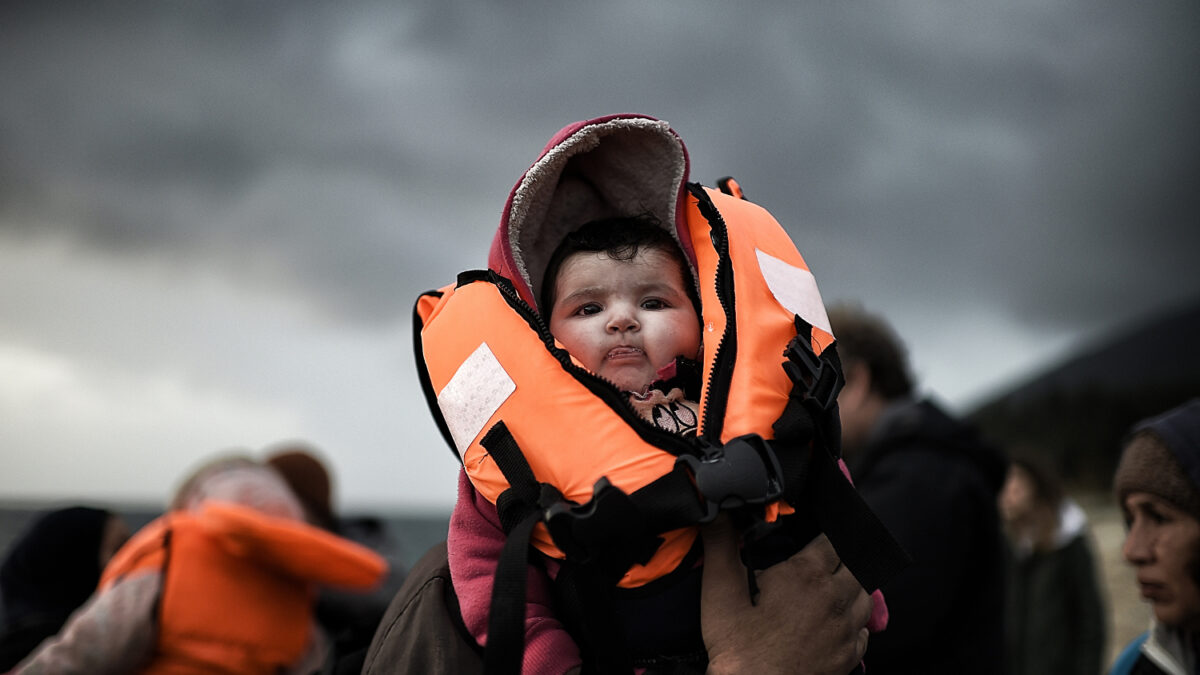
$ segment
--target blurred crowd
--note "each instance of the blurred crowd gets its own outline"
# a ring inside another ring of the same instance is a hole
[[[846,381],[839,395],[844,457],[859,492],[912,558],[912,564],[882,588],[890,617],[887,629],[871,636],[865,659],[870,673],[1003,673],[1012,675],[1126,673],[1196,674],[1200,622],[1200,401],[1192,401],[1131,428],[1115,479],[1115,497],[1129,527],[1122,555],[1135,568],[1140,591],[1153,608],[1153,626],[1128,647],[1115,665],[1106,663],[1107,604],[1087,517],[1045,460],[1016,448],[996,449],[965,423],[917,392],[902,341],[884,319],[852,305],[830,310]],[[385,613],[406,575],[341,520],[333,508],[331,471],[317,449],[290,443],[256,453],[219,454],[184,474],[161,516],[133,533],[118,514],[101,508],[71,506],[40,514],[4,554],[0,583],[4,611],[0,640],[0,673],[213,672],[361,673],[373,643],[390,639]]]
[[[185,475],[169,498],[165,513],[133,533],[118,512],[74,505],[40,514],[5,555],[0,578],[4,615],[0,640],[0,672],[45,673],[115,673],[153,671],[226,672],[357,673],[374,631],[404,574],[394,560],[388,560],[374,528],[339,518],[333,507],[332,476],[319,451],[305,444],[283,443],[259,453],[229,452],[207,458]]]

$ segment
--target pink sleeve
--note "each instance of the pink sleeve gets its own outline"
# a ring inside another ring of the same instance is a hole
[[[486,644],[488,616],[494,575],[506,538],[495,506],[476,492],[463,471],[459,474],[458,497],[451,518],[447,540],[448,560],[452,582],[458,597],[464,624],[480,645]],[[523,673],[562,673],[581,664],[578,647],[554,615],[550,579],[547,573],[532,564],[528,569]]]

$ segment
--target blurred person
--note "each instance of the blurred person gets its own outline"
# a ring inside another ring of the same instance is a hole
[[[70,619],[59,634],[43,643],[16,673],[310,673],[323,669],[327,661],[326,644],[312,617],[313,592],[318,584],[368,589],[384,575],[386,563],[371,551],[306,524],[302,506],[276,471],[242,456],[227,456],[205,464],[187,477],[172,499],[167,513],[145,526],[119,550],[102,573],[98,592]]]
[[[268,448],[265,454],[264,463],[278,472],[284,479],[302,505],[306,521],[318,527],[336,533],[340,527],[333,508],[333,483],[330,472],[317,450],[308,444],[293,441],[276,444]]]
[[[264,463],[280,474],[303,506],[306,520],[311,524],[365,546],[382,555],[386,552],[379,549],[380,536],[366,537],[364,533],[381,534],[385,524],[375,518],[358,518],[348,522],[338,515],[333,506],[333,479],[327,462],[315,447],[301,441],[288,441],[275,444],[265,451]],[[368,593],[321,587],[316,604],[316,619],[331,641],[332,660],[336,673],[359,673],[370,642],[390,600],[403,582],[405,572],[398,560],[389,559],[389,574],[376,590]]]
[[[6,672],[31,653],[42,641],[58,632],[71,614],[87,600],[96,589],[103,568],[129,536],[129,527],[119,515],[104,509],[74,506],[54,510],[40,515],[11,546],[0,568],[0,597],[3,601],[3,622],[0,628],[0,672]]]
[[[1064,494],[1056,476],[1040,462],[1021,458],[1013,459],[998,503],[1009,543],[1007,562],[1006,652],[1008,672],[1012,675],[1095,675],[1101,672],[1105,643],[1105,611],[1097,576],[1095,557],[1089,540],[1087,516],[1078,504]]]
[[[1004,552],[996,501],[1005,477],[1006,459],[965,424],[949,415],[931,400],[917,397],[904,346],[888,323],[856,306],[843,305],[831,308],[829,318],[844,368],[845,384],[838,397],[844,456],[860,494],[913,559],[911,565],[882,587],[891,614],[887,630],[872,636],[866,659],[871,675],[962,673],[995,674],[1003,673]]]
[[[1151,604],[1153,613],[1149,630],[1131,642],[1114,663],[1109,675],[1194,675],[1200,667],[1200,398],[1136,424],[1125,444],[1114,478],[1114,491],[1125,518],[1127,533],[1122,550],[1123,556],[1134,568],[1142,596]]]

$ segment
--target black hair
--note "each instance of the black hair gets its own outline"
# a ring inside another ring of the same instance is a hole
[[[876,391],[886,400],[893,400],[910,395],[914,388],[905,347],[890,325],[881,318],[868,313],[858,306],[844,304],[829,308],[828,318],[835,337],[839,355],[844,365],[854,360],[865,364],[870,373],[872,390]]]
[[[642,249],[658,250],[668,254],[677,262],[685,290],[696,311],[700,317],[700,304],[690,265],[677,242],[657,218],[650,213],[609,218],[589,221],[566,235],[555,250],[548,263],[543,278],[539,307],[542,315],[548,319],[555,300],[556,278],[563,262],[572,255],[582,252],[604,252],[610,259],[626,261],[633,260]]]
[[[1017,468],[1024,471],[1029,480],[1035,502],[1051,507],[1057,512],[1060,507],[1065,496],[1061,483],[1053,469],[1043,460],[1034,458],[1030,456],[1018,456],[1010,459],[1010,467]]]

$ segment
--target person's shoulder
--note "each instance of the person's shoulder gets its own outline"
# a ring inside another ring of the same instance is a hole
[[[982,436],[974,425],[949,413],[931,398],[925,398],[907,403],[892,423],[893,431],[891,435],[892,453],[905,453],[909,459],[920,462],[923,467],[945,478],[972,483],[982,481],[990,489],[999,490],[1007,471],[1007,462],[1002,453]]]
[[[463,624],[457,600],[450,578],[445,542],[430,549],[412,569],[394,598],[378,628],[366,655],[362,673],[372,675],[415,672],[440,672],[471,673],[482,672],[482,653]]]

